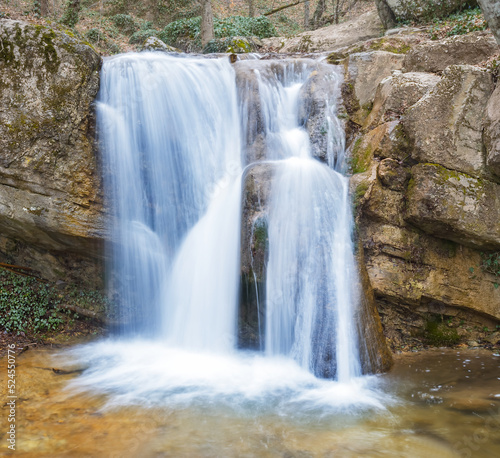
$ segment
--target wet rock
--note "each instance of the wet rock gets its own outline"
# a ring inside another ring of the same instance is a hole
[[[483,338],[483,340],[493,345],[498,345],[496,344],[500,343],[500,332],[495,332]]]
[[[382,160],[378,168],[378,176],[382,184],[390,189],[394,191],[403,191],[405,188],[410,176],[408,169],[403,166],[398,161],[389,158]]]
[[[342,76],[338,73],[333,73],[330,65],[322,63],[317,63],[316,68],[311,74],[301,90],[299,97],[299,118],[309,134],[311,146],[311,154],[325,163],[333,165],[338,157],[344,150],[344,126],[336,121],[337,107],[342,106],[339,99]]]
[[[265,322],[265,272],[268,256],[268,244],[267,221],[272,179],[276,171],[276,165],[271,163],[259,163],[251,166],[246,170],[243,179],[241,238],[241,256],[240,260],[241,272],[240,300],[238,334],[238,345],[242,348],[263,349],[265,344],[263,333]]]
[[[477,398],[457,399],[451,398],[447,398],[445,404],[446,407],[450,409],[465,413],[486,413],[492,410],[496,405],[495,403],[485,399]]]
[[[354,99],[350,104],[357,109],[352,117],[354,122],[362,125],[365,119],[371,111],[377,87],[382,80],[391,75],[394,70],[400,70],[402,66],[404,55],[391,53],[383,51],[375,51],[353,54],[351,54],[346,61],[346,83],[349,89],[349,95]]]
[[[381,81],[377,89],[375,96],[372,110],[365,122],[364,128],[377,125],[381,122],[388,122],[398,119],[408,108],[416,103],[435,86],[439,82],[440,78],[436,75],[425,73],[402,73],[398,71],[394,71],[392,75]]]
[[[106,235],[101,190],[101,181],[94,146],[94,119],[91,105],[98,91],[101,59],[91,47],[63,33],[42,26],[4,19],[0,21],[0,148],[2,155],[0,166],[0,229],[5,236],[51,252],[77,253],[86,256],[96,256],[101,252],[103,239]]]
[[[500,185],[485,180],[477,179],[463,173],[450,170],[435,164],[420,164],[413,167],[411,172],[412,177],[407,194],[407,208],[405,219],[430,234],[476,248],[483,249],[496,249],[500,248],[500,189]]]
[[[494,34],[498,44],[500,45],[500,4],[495,0],[477,0],[487,21],[490,28]]]
[[[487,60],[499,52],[498,46],[494,38],[490,32],[475,32],[468,34],[455,36],[439,41],[429,41],[413,47],[406,55],[404,62],[404,69],[408,72],[426,72],[439,73],[445,70],[445,68],[451,65],[463,65],[465,64],[474,65]]]
[[[486,148],[487,155],[486,160],[487,165],[493,173],[500,177],[500,84],[492,94],[489,100],[486,111],[486,124],[484,134],[484,141]]]
[[[401,162],[405,160],[409,155],[408,150],[408,143],[401,126],[398,121],[392,121],[381,125],[363,135],[358,135],[356,139],[352,143],[347,152],[349,160],[350,168],[353,174],[362,173],[369,169],[374,157],[377,158],[391,158]]]
[[[257,37],[250,37],[234,36],[232,37],[217,38],[210,41],[203,50],[203,53],[224,53],[243,54],[253,52],[258,52],[264,45],[261,39]]]
[[[471,66],[450,66],[444,71],[442,79],[437,83],[436,87],[406,111],[402,119],[404,129],[413,147],[411,153],[413,159],[419,162],[433,162],[451,169],[477,176],[484,172],[484,163],[482,137],[484,115],[487,103],[493,88],[491,74],[479,68]]]
[[[420,33],[411,33],[405,29],[397,28],[398,35],[386,36],[371,39],[338,49],[328,55],[327,59],[328,63],[336,65],[341,64],[349,55],[363,52],[380,51],[384,51],[399,54],[405,54],[410,51],[411,48],[423,41],[427,41],[428,40],[427,36]]]
[[[374,294],[365,265],[363,251],[360,246],[358,250],[357,260],[359,280],[360,302],[360,307],[357,315],[354,320],[358,324],[359,346],[363,373],[380,373],[388,371],[393,366],[393,359],[385,338],[379,314],[376,306]]]

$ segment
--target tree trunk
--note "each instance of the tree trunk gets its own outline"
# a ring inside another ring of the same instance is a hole
[[[387,0],[375,0],[375,1],[380,19],[385,29],[394,28],[397,24],[395,15],[394,13],[386,1]]]
[[[488,25],[496,39],[498,44],[500,45],[500,3],[496,0],[477,0],[480,6]]]
[[[255,15],[255,7],[254,0],[248,0],[249,12],[249,17],[254,17]]]
[[[214,38],[213,17],[211,6],[211,0],[201,0],[202,8],[201,31],[201,39],[202,47],[205,47],[208,43],[210,41]]]
[[[312,20],[312,24],[314,29],[318,27],[321,19],[326,9],[326,0],[319,0],[315,11]]]
[[[310,0],[306,0],[304,3],[304,25],[303,23],[304,30],[308,30],[310,25]]]
[[[48,7],[48,0],[40,0],[40,15],[45,17],[46,16],[47,16],[49,12]]]

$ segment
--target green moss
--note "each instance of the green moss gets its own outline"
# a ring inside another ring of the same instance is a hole
[[[373,154],[372,150],[371,145],[363,146],[363,137],[357,139],[352,149],[351,156],[349,161],[351,172],[352,174],[361,173],[365,172],[369,167],[372,160]]]
[[[444,322],[443,318],[440,314],[439,316],[433,317],[427,321],[425,330],[424,337],[428,344],[435,346],[452,346],[457,344],[461,341],[456,328],[450,327]]]
[[[253,242],[255,251],[260,249],[267,250],[269,242],[268,235],[268,229],[267,225],[264,221],[258,220],[253,229]]]
[[[358,209],[369,187],[369,186],[368,182],[364,181],[360,183],[359,183],[356,188],[353,197],[353,207],[355,211]]]

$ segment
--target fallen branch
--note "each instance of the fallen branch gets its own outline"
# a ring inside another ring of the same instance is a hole
[[[86,309],[80,307],[72,304],[59,304],[55,306],[62,310],[67,310],[76,313],[81,316],[95,320],[103,324],[113,326],[121,326],[123,323],[116,322],[107,318],[102,316],[96,312]]]
[[[37,280],[37,281],[44,282],[44,280],[40,278],[37,274],[33,273],[29,273],[31,272],[35,272],[32,268],[14,265],[9,264],[5,263],[0,263],[0,268],[2,268],[11,272],[24,276],[31,277]]]
[[[279,7],[265,13],[263,13],[263,16],[268,16],[274,14],[283,10],[297,5],[301,3],[304,3],[305,0],[299,0],[295,2],[290,4]]]

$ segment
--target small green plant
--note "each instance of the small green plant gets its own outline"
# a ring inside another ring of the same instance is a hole
[[[500,250],[495,252],[481,252],[481,269],[485,272],[492,274],[497,277],[500,277]]]
[[[127,35],[133,34],[139,27],[131,16],[127,14],[118,14],[109,18],[117,28],[123,33]]]
[[[36,333],[47,331],[56,330],[63,321],[58,315],[56,307],[61,301],[56,291],[47,284],[32,277],[23,276],[4,270],[0,270],[0,326],[8,332],[32,332]]]
[[[63,24],[71,28],[75,27],[79,20],[79,11],[80,7],[79,3],[74,0],[68,0],[66,4],[64,13],[60,21]]]
[[[89,42],[94,43],[96,43],[103,40],[103,38],[102,34],[99,29],[95,28],[92,28],[85,33],[85,36]]]

